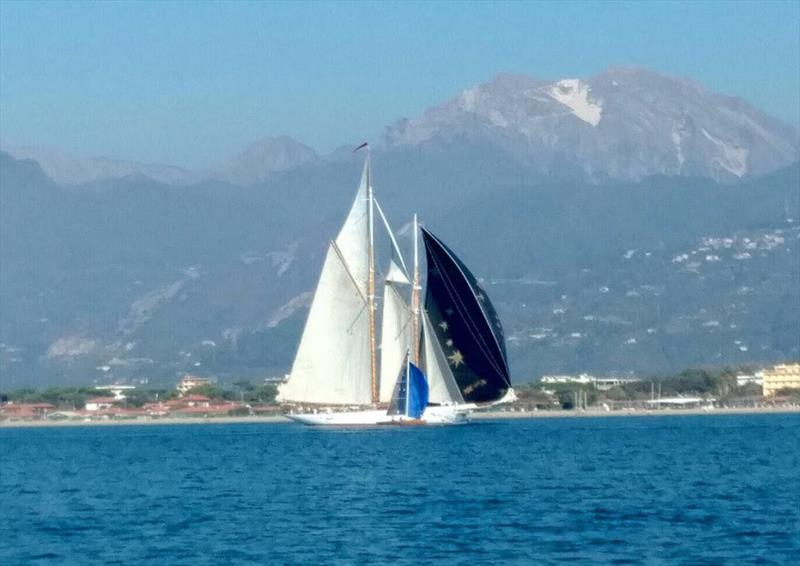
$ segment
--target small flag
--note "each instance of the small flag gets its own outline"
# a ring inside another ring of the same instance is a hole
[[[368,142],[364,142],[353,150],[354,153],[363,148],[368,147]]]

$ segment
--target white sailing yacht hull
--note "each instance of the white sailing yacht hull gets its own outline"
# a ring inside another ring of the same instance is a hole
[[[442,425],[464,424],[469,421],[469,411],[450,406],[438,406],[436,407],[428,407],[420,419],[413,419],[398,415],[387,415],[386,410],[374,410],[335,412],[323,412],[300,414],[288,414],[287,417],[299,423],[315,426],[337,426],[344,427],[367,426],[383,426]]]

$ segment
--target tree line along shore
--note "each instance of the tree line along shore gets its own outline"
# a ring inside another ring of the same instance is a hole
[[[205,383],[187,390],[162,387],[130,388],[117,397],[100,396],[97,387],[51,387],[43,389],[26,388],[0,392],[0,421],[73,421],[190,418],[274,417],[286,413],[289,409],[276,403],[277,387],[274,383],[257,383],[242,380],[230,383]],[[677,374],[643,380],[628,380],[609,387],[598,387],[597,383],[576,381],[548,382],[541,380],[514,386],[518,399],[514,402],[492,408],[495,413],[518,413],[584,411],[594,412],[719,409],[800,408],[800,389],[785,388],[768,397],[764,396],[760,385],[754,383],[738,384],[737,377],[747,368],[723,368],[719,369],[688,369]]]

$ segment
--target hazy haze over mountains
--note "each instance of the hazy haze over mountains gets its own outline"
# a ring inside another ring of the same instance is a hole
[[[0,150],[20,159],[31,159],[37,162],[48,176],[58,183],[64,185],[79,185],[102,179],[119,178],[139,174],[167,184],[184,185],[199,181],[200,176],[185,169],[171,165],[151,164],[101,157],[82,157],[50,148],[29,146],[19,146],[0,139]]]
[[[763,113],[742,100],[709,91],[694,81],[667,76],[642,68],[614,67],[586,79],[571,78],[549,81],[522,75],[502,74],[412,118],[404,118],[387,127],[380,147],[386,150],[409,148],[433,152],[450,145],[488,146],[513,158],[530,175],[550,179],[577,178],[597,183],[612,180],[635,180],[654,175],[709,177],[722,182],[767,173],[797,161],[800,142],[797,130]],[[186,185],[211,177],[246,187],[263,182],[273,173],[285,171],[318,159],[315,150],[285,135],[258,140],[230,159],[201,171],[191,172],[178,167],[109,159],[101,157],[81,158],[55,150],[1,143],[0,148],[15,157],[35,159],[49,176],[61,184],[78,185],[100,179],[142,174],[165,184]]]
[[[211,177],[227,181],[231,183],[246,186],[257,184],[266,180],[270,174],[287,170],[317,159],[317,153],[312,149],[287,136],[271,137],[253,143],[227,163],[219,166],[210,173]]]
[[[638,69],[612,69],[593,78],[546,81],[503,74],[417,116],[391,125],[373,153],[376,192],[407,249],[407,222],[414,211],[482,277],[505,322],[513,373],[518,380],[549,372],[671,371],[693,365],[777,360],[798,357],[800,304],[800,206],[797,131],[755,110],[745,102],[709,92],[693,83]],[[106,163],[4,146],[0,159],[0,364],[5,385],[150,379],[168,381],[184,370],[229,378],[285,373],[291,361],[328,241],[338,228],[355,192],[363,156],[343,150],[324,157],[284,136],[262,140],[205,173],[127,162]]]

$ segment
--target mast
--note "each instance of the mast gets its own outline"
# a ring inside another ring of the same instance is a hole
[[[420,292],[421,288],[420,283],[418,244],[418,225],[417,214],[413,215],[413,237],[414,259],[412,289],[412,305],[413,321],[412,326],[413,362],[417,365],[419,365],[420,304]]]
[[[407,351],[406,356],[406,366],[405,370],[406,374],[406,391],[405,410],[405,414],[407,417],[410,416],[410,396],[411,382],[410,359]]]
[[[371,162],[369,145],[367,147],[367,180],[368,202],[368,232],[369,236],[368,245],[368,279],[367,300],[369,335],[370,358],[371,370],[371,401],[374,406],[379,402],[379,398],[377,374],[376,333],[375,328],[375,270],[374,253],[373,190],[371,179]]]

